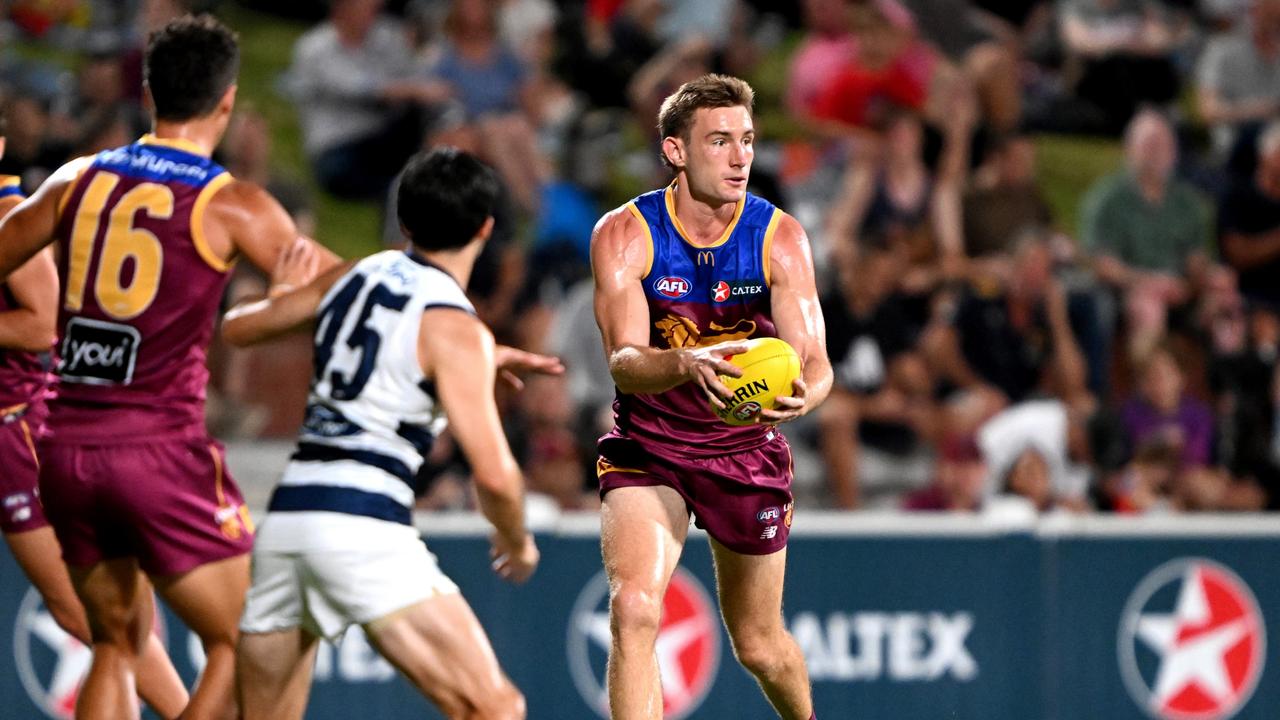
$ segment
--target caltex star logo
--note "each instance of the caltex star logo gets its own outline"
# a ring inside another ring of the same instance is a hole
[[[1265,627],[1257,602],[1247,585],[1229,569],[1206,559],[1188,558],[1170,562],[1149,573],[1130,596],[1121,621],[1118,650],[1122,675],[1132,698],[1152,717],[1161,720],[1221,720],[1232,717],[1248,702],[1262,673],[1265,657]]]
[[[32,588],[27,591],[17,615],[14,632],[14,655],[20,679],[24,688],[33,702],[50,717],[60,720],[73,718],[76,701],[81,684],[88,671],[92,657],[91,650],[61,629],[44,606],[39,594]]]
[[[656,649],[664,698],[664,717],[668,720],[684,718],[700,706],[716,677],[720,656],[720,637],[717,616],[706,591],[698,580],[681,568],[677,567],[667,591]],[[586,585],[576,603],[569,622],[567,644],[571,674],[584,700],[604,719],[609,715],[607,690],[605,682],[605,666],[611,639],[608,608],[608,578],[601,572]]]
[[[725,302],[730,298],[731,289],[728,283],[724,281],[719,281],[712,289],[712,297],[715,302]]]

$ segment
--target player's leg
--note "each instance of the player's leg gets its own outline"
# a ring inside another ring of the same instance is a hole
[[[153,578],[156,588],[171,608],[201,640],[206,656],[206,664],[186,710],[183,714],[184,720],[224,719],[229,720],[235,717],[234,687],[235,649],[239,634],[238,625],[249,583],[249,555],[243,554],[226,559],[207,563],[180,574]]]
[[[711,538],[721,611],[739,662],[755,677],[774,708],[784,720],[809,720],[814,712],[808,675],[803,654],[784,625],[782,614],[782,596],[786,559],[786,548],[767,555],[746,555],[733,552]]]
[[[66,567],[61,558],[61,550],[52,528],[45,526],[36,530],[4,535],[16,561],[44,600],[45,605],[59,627],[88,646],[92,642],[85,610],[76,596]],[[176,718],[187,705],[188,695],[159,638],[152,634],[148,639],[137,668],[137,683],[139,694],[161,718]],[[145,592],[150,597],[150,588]]]
[[[289,629],[270,632],[242,632],[236,652],[237,695],[243,720],[286,720],[302,718],[306,708],[319,638],[299,626]]]
[[[502,671],[483,628],[469,606],[459,593],[453,592],[427,599],[365,624],[364,628],[374,648],[403,673],[451,720],[524,720],[526,711],[523,696]]]
[[[687,535],[689,515],[684,498],[672,488],[656,485],[650,486],[618,487],[604,494],[601,511],[603,559],[610,590],[610,625],[612,638],[607,670],[610,707],[614,720],[659,720],[663,714],[663,697],[655,648],[666,589],[679,558]]]
[[[149,596],[134,558],[118,558],[99,562],[90,566],[70,568],[71,580],[86,612],[92,641],[93,657],[89,673],[81,688],[76,707],[76,720],[117,720],[140,717],[136,691],[135,673],[151,627],[152,611],[146,600]]]

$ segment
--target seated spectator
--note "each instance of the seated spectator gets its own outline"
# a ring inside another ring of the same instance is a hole
[[[461,110],[464,127],[451,129],[442,140],[455,145],[452,136],[458,134],[474,135],[474,145],[481,157],[499,172],[518,207],[527,213],[535,213],[539,206],[541,189],[549,174],[548,163],[538,150],[535,133],[529,117],[538,117],[539,101],[528,70],[513,50],[504,44],[498,34],[498,18],[493,0],[453,0],[444,23],[444,36],[439,55],[430,72],[431,76],[449,87]]]
[[[862,252],[857,260],[841,261],[838,283],[822,300],[826,322],[827,344],[835,374],[833,390],[819,412],[821,450],[825,461],[828,484],[834,505],[843,509],[882,504],[914,486],[901,458],[917,450],[918,439],[930,439],[936,420],[931,377],[916,346],[918,338],[908,317],[909,311],[902,297],[893,292],[899,268],[894,254],[873,247]],[[864,442],[870,452],[898,459],[877,464],[895,468],[892,477],[878,477],[863,459]]]
[[[1078,77],[1074,94],[1096,107],[1102,114],[1102,131],[1118,133],[1142,103],[1167,103],[1176,98],[1179,91],[1179,79],[1171,59],[1175,49],[1186,40],[1184,29],[1176,21],[1170,8],[1158,0],[1063,0],[1058,6],[1061,40],[1069,60],[1078,64]]]
[[[1131,460],[1119,471],[1105,478],[1102,490],[1103,508],[1121,514],[1155,514],[1172,512],[1177,509],[1171,498],[1174,481],[1178,467],[1178,455],[1176,451],[1159,443],[1150,443],[1141,446],[1135,451]]]
[[[1220,253],[1225,262],[1238,273],[1240,290],[1249,301],[1274,313],[1280,312],[1280,231],[1280,121],[1272,121],[1259,137],[1257,148],[1258,161],[1256,169],[1250,176],[1233,178],[1221,204],[1218,219]]]
[[[1233,32],[1210,39],[1201,56],[1197,70],[1197,102],[1201,119],[1210,126],[1214,148],[1219,158],[1225,158],[1235,142],[1240,127],[1263,124],[1280,112],[1280,0],[1256,0],[1249,5],[1249,20]]]
[[[1051,210],[1036,178],[1035,145],[1030,135],[1015,132],[1001,136],[989,147],[987,160],[975,175],[963,202],[963,234],[966,254],[969,258],[994,260],[1010,256],[1018,238],[1031,234],[1045,234],[1052,228]]]
[[[1056,396],[1072,408],[1086,408],[1093,403],[1086,385],[1086,366],[1070,322],[1066,290],[1052,274],[1052,255],[1047,242],[1026,237],[1015,250],[1012,275],[1007,286],[971,285],[962,291],[949,318],[932,324],[923,343],[937,375],[967,393],[961,396],[974,400],[965,404],[976,408],[961,415],[969,433],[1008,402],[1016,403],[1036,395]]]
[[[910,511],[936,511],[973,512],[979,510],[986,495],[987,465],[977,444],[971,436],[949,436],[940,443],[936,477],[931,485],[906,497],[901,508]]]
[[[321,187],[345,198],[365,199],[382,198],[407,157],[422,146],[425,109],[435,107],[449,96],[449,89],[440,83],[413,77],[414,62],[402,28],[392,19],[379,16],[384,0],[333,0],[329,20],[305,33],[295,45],[289,85],[299,110],[305,145]]]
[[[1138,392],[1121,407],[1121,420],[1131,448],[1151,444],[1159,444],[1174,450],[1181,468],[1203,467],[1210,464],[1214,429],[1212,412],[1205,404],[1185,392],[1186,378],[1172,351],[1166,346],[1157,346],[1137,365],[1134,382]]]
[[[1082,204],[1081,237],[1084,246],[1093,257],[1097,276],[1121,297],[1126,311],[1129,358],[1144,356],[1165,333],[1169,310],[1181,310],[1184,328],[1189,322],[1189,305],[1203,285],[1209,266],[1208,250],[1211,240],[1211,211],[1207,202],[1190,184],[1173,176],[1177,160],[1177,145],[1172,127],[1164,117],[1153,111],[1143,111],[1130,122],[1125,135],[1125,168],[1095,182]]]
[[[998,494],[1022,497],[1031,503],[1036,514],[1054,509],[1082,510],[1087,508],[1088,479],[1077,444],[1082,439],[1083,423],[1079,422],[1080,415],[1058,400],[1047,399],[1023,402],[1006,409],[982,425],[977,432],[977,440],[989,467],[989,486]]]
[[[968,78],[977,91],[983,123],[996,132],[1008,132],[1016,127],[1022,115],[1021,88],[1015,29],[998,18],[979,9],[969,0],[881,0],[885,2],[900,2],[910,14],[911,20],[921,38],[931,43]]]
[[[836,255],[880,242],[898,257],[904,273],[897,288],[910,295],[926,296],[938,285],[945,271],[955,266],[963,256],[960,193],[965,174],[969,132],[968,118],[959,118],[947,135],[946,144],[936,177],[923,159],[923,125],[915,113],[900,111],[890,116],[884,128],[883,150],[880,163],[857,159],[846,170],[843,189],[829,211],[828,230]]]

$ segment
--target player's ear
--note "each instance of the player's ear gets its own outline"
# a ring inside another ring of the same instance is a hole
[[[144,83],[143,85],[142,100],[144,110],[150,115],[154,116],[155,110],[155,105],[152,93],[148,84]]]
[[[670,136],[663,139],[662,146],[662,152],[672,166],[679,168],[684,167],[686,149],[683,140],[679,138]]]
[[[493,216],[489,216],[482,225],[473,238],[473,242],[476,240],[483,242],[487,241],[491,235],[495,224],[495,220]]]
[[[238,87],[235,83],[228,87],[218,104],[217,109],[218,113],[224,115],[230,115],[234,107]]]
[[[4,136],[0,136],[0,158],[3,157],[6,145],[6,140]]]

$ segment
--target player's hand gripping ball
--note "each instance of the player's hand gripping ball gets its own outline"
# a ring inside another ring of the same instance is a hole
[[[743,426],[755,423],[762,409],[773,409],[777,396],[792,396],[794,389],[793,381],[801,376],[801,361],[795,350],[786,342],[777,338],[758,338],[746,341],[747,352],[725,357],[726,361],[740,368],[743,372],[742,377],[734,378],[723,375],[717,377],[733,394],[733,398],[726,402],[725,409],[719,409],[712,405],[712,410],[728,425]]]

